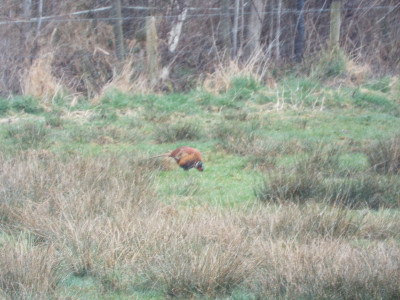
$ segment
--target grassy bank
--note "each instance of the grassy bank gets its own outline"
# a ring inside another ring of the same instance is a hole
[[[47,102],[28,97],[2,98],[0,106],[1,169],[0,174],[0,296],[7,298],[129,298],[160,299],[165,297],[204,298],[231,297],[235,299],[286,298],[396,299],[399,295],[400,237],[399,209],[400,203],[400,133],[399,82],[392,78],[373,80],[357,86],[319,81],[314,78],[286,76],[271,88],[250,77],[234,78],[224,90],[198,89],[186,94],[127,94],[111,89],[95,102],[59,96]],[[186,173],[169,160],[147,158],[183,145],[191,145],[203,152],[205,168],[203,173],[192,170]]]

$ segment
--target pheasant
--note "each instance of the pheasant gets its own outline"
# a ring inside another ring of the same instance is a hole
[[[186,146],[182,146],[184,147],[180,147],[169,153],[162,154],[155,156],[154,156],[150,158],[165,157],[169,157],[174,158],[178,165],[186,171],[192,168],[196,168],[197,170],[202,172],[204,168],[203,166],[202,157],[200,151],[194,148]]]

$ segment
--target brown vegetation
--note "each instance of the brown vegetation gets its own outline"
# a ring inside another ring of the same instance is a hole
[[[221,1],[191,1],[177,47],[173,51],[169,49],[170,32],[183,8],[189,5],[184,0],[180,4],[161,1],[152,1],[157,10],[132,9],[132,6],[145,6],[141,1],[122,0],[123,33],[126,49],[126,61],[122,62],[122,72],[118,72],[119,63],[116,56],[112,14],[109,8],[110,2],[106,0],[96,1],[43,1],[43,13],[39,12],[39,1],[17,3],[7,0],[0,5],[1,24],[0,35],[2,42],[0,46],[0,93],[4,95],[11,93],[23,93],[47,98],[63,92],[75,93],[94,98],[103,92],[105,85],[121,86],[124,90],[143,92],[149,90],[188,90],[205,79],[205,88],[215,91],[225,88],[230,84],[221,68],[234,71],[238,69],[241,73],[250,71],[268,81],[271,75],[265,72],[265,66],[278,66],[277,70],[290,64],[294,58],[293,43],[297,21],[296,1],[282,1],[279,16],[275,1],[268,1],[261,5],[259,39],[255,44],[262,47],[249,53],[248,49],[254,41],[245,36],[252,31],[253,7],[249,5],[240,10],[242,17],[237,34],[237,67],[225,62],[230,50],[225,48],[231,44],[220,37],[220,26],[230,26],[229,19],[218,14]],[[342,26],[340,40],[341,47],[350,58],[362,67],[353,68],[349,75],[358,83],[368,69],[379,72],[396,71],[399,67],[399,6],[396,0],[359,0],[342,2]],[[305,12],[305,33],[304,57],[308,63],[319,53],[325,49],[329,38],[329,17],[330,1],[306,1]],[[157,29],[153,41],[157,41],[158,45],[146,46],[145,28],[146,18],[150,14],[157,15]],[[162,80],[158,83],[154,81],[154,74],[149,74],[146,69],[149,48],[159,57],[151,61],[159,61]],[[230,15],[231,27],[234,22],[233,6]],[[257,62],[248,67],[253,56]],[[73,14],[82,11],[86,13]],[[219,79],[213,83],[215,77]]]
[[[263,205],[236,209],[223,209],[204,205],[185,209],[163,204],[154,194],[152,171],[139,161],[124,157],[62,158],[50,153],[29,151],[13,158],[1,157],[0,185],[2,234],[0,238],[0,294],[14,298],[27,298],[60,297],[64,281],[71,277],[85,276],[99,280],[105,292],[129,293],[133,290],[161,290],[165,296],[188,297],[199,295],[214,297],[234,293],[239,289],[244,293],[258,297],[308,298],[385,299],[394,298],[400,293],[400,254],[398,244],[400,226],[396,216],[383,211],[373,213],[366,211],[360,212],[309,203],[305,206],[287,205],[272,207]]]

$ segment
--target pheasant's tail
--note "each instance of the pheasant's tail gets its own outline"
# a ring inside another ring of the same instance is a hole
[[[161,157],[167,157],[171,154],[169,153],[163,153],[165,154],[161,154],[154,156],[149,157],[148,159],[151,159]]]

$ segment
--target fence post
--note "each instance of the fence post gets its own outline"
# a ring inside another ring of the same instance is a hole
[[[262,0],[249,0],[250,9],[250,13],[248,17],[247,30],[247,44],[245,47],[245,56],[248,60],[253,55],[260,53],[261,46],[260,39],[262,30],[262,26],[264,17],[263,12],[266,3]]]
[[[230,1],[228,0],[222,0],[221,4],[220,15],[220,39],[222,44],[223,50],[227,52],[228,54],[231,50],[231,36],[230,38],[231,30],[231,25],[230,16],[229,5]]]
[[[150,78],[152,78],[152,84],[155,84],[158,78],[159,65],[158,42],[156,23],[156,19],[155,16],[148,16],[146,19],[146,50],[147,68],[147,72]]]
[[[329,48],[331,52],[336,52],[339,50],[340,44],[339,45],[340,38],[341,16],[341,1],[333,1],[331,5],[330,18],[330,39]]]
[[[304,0],[297,0],[297,12],[298,16],[297,21],[296,32],[294,49],[296,60],[297,62],[301,62],[304,53],[305,35],[305,26],[304,5]]]
[[[239,21],[239,16],[240,0],[235,0],[234,9],[234,22],[232,32],[232,46],[231,57],[234,58],[235,58],[238,52],[238,39],[239,25],[238,27]]]
[[[122,26],[121,4],[120,0],[113,0],[112,5],[113,30],[114,31],[115,43],[115,49],[117,58],[120,63],[124,58],[125,54],[124,49],[124,42]]]
[[[275,42],[276,48],[275,46],[276,53],[275,51],[275,56],[277,63],[280,59],[280,45],[281,27],[281,18],[282,4],[282,0],[278,0],[278,4],[276,20],[276,29]],[[273,19],[273,17],[270,18]]]
[[[31,32],[31,24],[28,22],[24,25],[24,35],[23,44],[25,49],[23,50],[25,51],[29,48],[30,48],[29,44]],[[31,18],[32,12],[32,0],[24,0],[24,19],[28,21]],[[26,56],[25,61],[27,66],[33,61],[32,56]],[[22,39],[22,34],[21,37]]]

